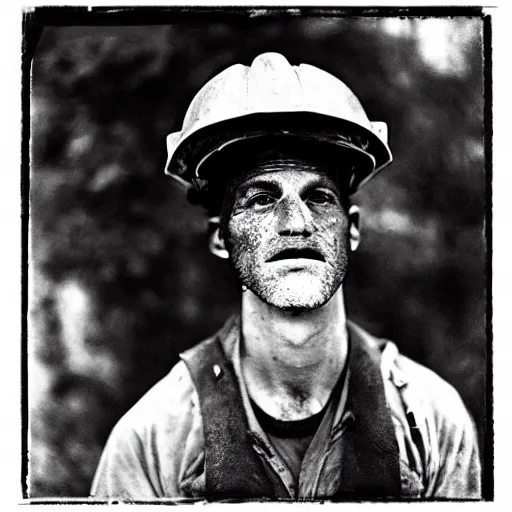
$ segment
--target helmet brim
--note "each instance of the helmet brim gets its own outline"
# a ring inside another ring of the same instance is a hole
[[[334,145],[351,152],[365,161],[364,165],[357,166],[357,170],[352,180],[351,194],[358,189],[392,161],[392,155],[387,145],[372,131],[349,121],[318,113],[302,112],[279,112],[255,113],[226,120],[197,129],[192,132],[184,134],[179,133],[173,134],[173,140],[168,146],[169,156],[165,171],[169,175],[177,177],[180,181],[191,182],[197,179],[211,180],[215,177],[201,175],[201,169],[206,167],[205,163],[212,155],[226,147],[246,139],[273,135],[287,135],[314,140],[322,143]]]

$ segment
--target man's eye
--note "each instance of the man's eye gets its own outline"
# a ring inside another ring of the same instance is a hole
[[[264,207],[273,204],[276,200],[271,196],[267,194],[259,194],[252,196],[247,202],[248,206]]]
[[[333,199],[329,194],[323,192],[317,191],[309,195],[307,198],[308,201],[315,204],[323,204],[330,203],[334,200]]]

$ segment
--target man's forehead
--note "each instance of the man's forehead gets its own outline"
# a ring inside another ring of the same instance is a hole
[[[345,161],[333,158],[331,154],[320,151],[312,151],[299,144],[281,146],[252,148],[248,151],[240,152],[231,160],[229,172],[238,186],[254,181],[292,181],[297,182],[315,179],[333,183],[340,189],[340,175],[350,175],[352,168],[352,161],[348,159]]]
[[[285,187],[288,185],[296,187],[313,186],[324,186],[339,189],[337,173],[330,169],[320,166],[316,166],[304,161],[291,159],[281,159],[279,160],[271,160],[253,167],[240,175],[236,185],[241,190],[246,190],[253,187],[259,187],[272,186]]]

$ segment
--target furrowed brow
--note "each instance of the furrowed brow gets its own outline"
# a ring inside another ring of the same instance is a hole
[[[322,188],[330,191],[339,197],[340,193],[338,186],[334,183],[329,180],[319,178],[304,184],[300,191],[300,196],[313,190]]]
[[[261,191],[279,194],[282,192],[282,187],[278,183],[268,179],[261,177],[250,180],[239,187],[239,195],[242,196],[247,194],[251,191]]]

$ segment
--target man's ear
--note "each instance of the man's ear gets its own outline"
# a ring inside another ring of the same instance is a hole
[[[222,259],[229,259],[229,254],[225,246],[224,240],[220,235],[220,217],[213,217],[209,219],[208,231],[209,235],[209,249],[211,253]]]
[[[350,248],[353,252],[356,250],[360,242],[360,211],[358,205],[351,205],[348,212],[349,220],[349,228]]]

